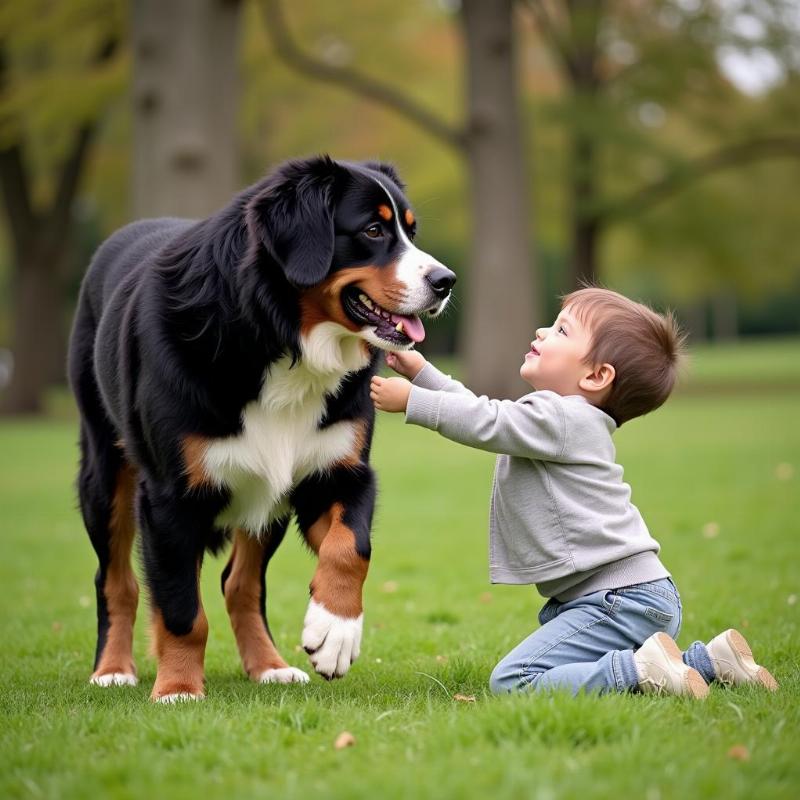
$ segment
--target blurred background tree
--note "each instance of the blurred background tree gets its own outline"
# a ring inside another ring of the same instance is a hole
[[[63,378],[65,352],[66,288],[80,267],[72,256],[73,221],[82,181],[97,134],[101,112],[120,93],[125,73],[117,56],[121,34],[120,4],[95,0],[57,4],[33,0],[29,3],[5,3],[0,18],[0,183],[5,207],[6,237],[10,258],[10,295],[13,312],[10,344],[17,370],[8,390],[0,398],[4,410],[11,412],[39,411],[43,391],[49,384]]]
[[[537,306],[536,269],[540,273],[539,298],[548,316],[579,275],[593,275],[609,286],[658,304],[675,306],[696,336],[800,331],[800,228],[797,217],[800,22],[796,3],[785,0],[577,0],[571,2],[419,0],[404,4],[348,0],[326,5],[303,0],[287,3],[287,24],[304,55],[330,68],[351,70],[395,91],[457,134],[453,142],[346,85],[307,79],[276,50],[262,0],[241,0],[237,73],[224,84],[238,104],[218,105],[218,115],[236,123],[237,140],[223,149],[237,156],[235,186],[244,186],[283,158],[324,151],[341,158],[381,157],[398,165],[420,219],[420,243],[460,274],[453,314],[429,326],[426,352],[466,351],[470,338],[489,345],[473,363],[469,377],[482,387],[481,371],[501,354],[496,334],[528,314],[510,309]],[[131,104],[130,9],[123,0],[32,1],[0,7],[0,39],[4,51],[0,121],[5,211],[0,237],[0,344],[15,352],[17,377],[3,394],[7,408],[28,362],[51,382],[60,360],[47,358],[44,337],[63,343],[80,273],[100,239],[133,217],[133,185],[145,172],[130,156],[146,139],[135,121],[140,95],[134,87]],[[515,65],[506,96],[519,97],[521,151],[507,150],[517,178],[508,178],[500,160],[492,174],[502,176],[490,193],[475,197],[475,175],[465,143],[474,126],[471,80],[488,75],[485,66],[469,76],[475,49],[467,23],[475,7],[494,11],[474,35],[498,42],[506,63]],[[54,241],[43,233],[78,140],[85,123],[91,123],[67,217],[70,234],[45,262],[62,277],[39,278],[36,303],[22,301],[22,265],[30,263],[19,243]],[[502,230],[510,197],[533,198],[523,216],[527,234],[512,226],[518,269],[527,267],[527,278],[502,280],[502,255],[488,247],[487,230]],[[156,28],[178,47],[179,34],[199,21],[200,4],[188,4],[183,25],[169,20],[178,0],[164,0],[155,12]],[[523,321],[501,353],[523,350],[539,318]],[[207,125],[195,121],[183,139],[197,151]],[[38,234],[19,237],[19,219],[32,219],[35,208]],[[199,68],[192,85],[200,99],[213,97]],[[35,344],[26,350],[18,328],[26,327]],[[205,66],[221,57],[206,44]],[[162,67],[162,79],[165,98],[172,68]],[[190,157],[173,161],[186,167],[198,162]],[[184,189],[186,215],[195,212]],[[117,43],[104,58],[103,45]]]

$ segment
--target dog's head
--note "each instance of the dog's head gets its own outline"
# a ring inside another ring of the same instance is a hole
[[[414,244],[416,221],[397,173],[389,165],[373,162],[354,163],[334,161],[324,156],[284,164],[249,201],[246,213],[249,230],[289,284],[299,292],[301,336],[308,336],[317,325],[333,325],[338,332],[360,338],[384,350],[403,350],[424,339],[425,331],[419,315],[438,316],[447,304],[456,275]]]

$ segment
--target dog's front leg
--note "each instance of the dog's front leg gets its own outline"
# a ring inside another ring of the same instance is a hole
[[[329,476],[326,489],[336,488],[340,499],[332,501],[307,528],[303,523],[303,515],[297,514],[308,545],[318,554],[318,565],[310,585],[311,598],[305,618],[302,642],[315,670],[326,679],[342,677],[360,653],[363,621],[362,590],[369,566],[370,548],[369,536],[375,497],[374,479],[370,469],[365,466],[356,471],[349,470],[347,475]]]
[[[152,482],[142,481],[139,488],[138,507],[142,538],[142,552],[152,609],[152,646],[158,662],[156,679],[150,699],[159,703],[204,698],[204,656],[208,632],[208,622],[200,599],[199,580],[206,533],[211,527],[211,518],[199,502],[192,503],[190,498],[178,497],[171,487],[164,487]]]

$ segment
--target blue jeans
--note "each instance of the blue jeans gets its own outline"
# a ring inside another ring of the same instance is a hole
[[[639,684],[633,654],[653,633],[663,631],[676,639],[681,625],[681,605],[676,586],[669,577],[661,580],[610,590],[602,590],[563,603],[551,598],[539,613],[540,627],[504,657],[491,673],[490,686],[493,692],[538,691],[553,689],[570,689],[574,695],[581,690],[601,692],[634,690]],[[713,665],[703,642],[695,642],[683,655],[684,662],[699,671],[708,684],[715,679]]]

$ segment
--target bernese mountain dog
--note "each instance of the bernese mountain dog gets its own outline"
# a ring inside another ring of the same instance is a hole
[[[228,207],[201,221],[167,218],[138,221],[114,233],[96,252],[82,284],[70,345],[69,378],[79,407],[81,460],[78,481],[79,506],[100,565],[95,576],[98,632],[92,683],[101,686],[137,684],[132,638],[139,591],[130,558],[136,529],[140,531],[142,560],[151,603],[152,641],[158,668],[150,699],[163,702],[204,697],[204,651],[209,630],[198,587],[204,552],[216,552],[232,541],[231,555],[222,575],[222,589],[245,672],[257,682],[306,682],[308,674],[287,664],[276,648],[267,623],[265,573],[292,517],[317,560],[301,641],[316,672],[327,678],[342,677],[359,654],[362,631],[362,588],[368,569],[376,480],[368,462],[375,416],[368,387],[385,350],[406,350],[425,337],[419,315],[438,316],[447,304],[456,275],[414,244],[416,222],[397,172],[387,164],[342,162],[325,156],[288,162],[234,198]]]

